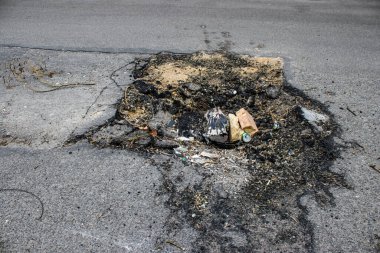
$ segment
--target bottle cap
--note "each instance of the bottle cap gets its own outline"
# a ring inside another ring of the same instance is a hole
[[[249,134],[245,132],[242,134],[242,140],[245,142],[250,142],[251,141],[251,137],[250,134]]]

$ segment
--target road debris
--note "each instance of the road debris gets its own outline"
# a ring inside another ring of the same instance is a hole
[[[373,170],[378,172],[379,174],[380,172],[380,168],[379,164],[370,164],[369,167],[371,167]]]
[[[192,54],[183,54],[179,55],[167,53],[158,54],[144,60],[142,65],[138,60],[133,75],[135,81],[127,87],[117,111],[116,119],[133,129],[122,138],[115,134],[108,134],[109,140],[102,142],[114,147],[127,148],[154,154],[162,154],[171,155],[182,161],[185,165],[202,166],[203,172],[213,178],[217,177],[229,187],[241,192],[240,197],[264,207],[272,204],[275,199],[281,199],[282,194],[300,193],[301,189],[319,187],[330,183],[343,184],[343,179],[331,172],[325,170],[335,156],[332,136],[336,128],[324,107],[284,83],[283,61],[279,58],[256,57],[226,53],[211,53],[199,52]],[[114,123],[107,124],[87,134],[87,138],[96,145],[99,133],[105,133]],[[237,178],[244,178],[238,183],[232,180]],[[195,212],[200,221],[202,215]],[[233,177],[234,173],[240,176]]]
[[[252,139],[250,134],[245,132],[242,134],[242,138],[243,142],[247,143],[251,141],[251,139]]]
[[[228,130],[227,130],[229,127],[227,118],[220,109],[221,108],[214,108],[206,112],[205,117],[207,121],[207,129],[206,136],[215,136],[224,135],[228,134]]]
[[[170,221],[165,228],[169,234],[174,234],[179,230],[177,225],[186,223],[202,235],[202,241],[196,241],[196,252],[211,251],[211,244],[219,245],[229,252],[234,252],[237,248],[226,238],[214,232],[220,230],[237,233],[244,227],[251,239],[259,232],[253,226],[248,228],[243,224],[255,224],[261,229],[266,221],[260,222],[257,215],[264,213],[268,215],[280,216],[290,230],[295,226],[302,226],[302,222],[295,223],[292,216],[300,215],[298,198],[306,192],[327,192],[323,196],[329,196],[328,186],[345,186],[344,178],[328,169],[340,152],[333,138],[339,131],[338,125],[323,105],[309,98],[300,91],[288,85],[284,79],[282,59],[277,58],[255,57],[224,53],[209,53],[199,52],[192,54],[176,54],[164,53],[155,55],[142,61],[137,60],[133,76],[136,80],[127,87],[117,110],[116,119],[87,133],[86,138],[95,145],[129,149],[151,157],[152,163],[159,164],[163,182],[157,193],[168,197],[164,204],[171,210]],[[123,139],[118,132],[112,133],[115,124],[127,125]],[[249,252],[252,248],[248,242],[240,251]],[[305,234],[299,233],[296,237],[301,238]],[[105,145],[100,145],[96,140],[101,140]]]
[[[280,123],[276,121],[274,121],[273,126],[273,130],[277,130],[280,129]]]
[[[220,155],[212,153],[206,151],[202,151],[200,154],[201,156],[209,158],[216,159],[220,158]]]
[[[308,109],[303,107],[300,108],[302,117],[311,125],[315,128],[314,129],[318,131],[318,132],[322,132],[323,131],[322,124],[328,121],[328,117],[324,115]]]
[[[239,123],[241,127],[246,133],[250,134],[251,137],[255,135],[258,131],[258,129],[254,120],[252,116],[243,108],[240,109],[240,110],[236,112],[236,114],[238,118]]]
[[[174,149],[174,154],[178,156],[184,164],[187,164],[189,159],[189,157],[187,153],[188,153],[188,148],[180,146],[181,147],[174,148],[173,151]]]
[[[347,106],[346,108],[349,112],[355,116],[357,116],[357,114]]]
[[[244,132],[241,128],[237,116],[233,114],[228,114],[230,130],[229,131],[229,138],[230,142],[235,142],[240,141]]]
[[[268,98],[275,99],[279,97],[280,93],[280,88],[276,86],[270,85],[266,88],[266,94]]]

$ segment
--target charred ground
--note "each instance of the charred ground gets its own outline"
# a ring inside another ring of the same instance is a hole
[[[309,98],[300,91],[290,86],[284,78],[282,59],[244,56],[227,53],[201,53],[180,55],[167,53],[158,54],[146,59],[136,60],[133,75],[136,81],[127,87],[115,117],[107,124],[87,133],[86,138],[92,143],[99,146],[131,149],[145,153],[161,172],[163,181],[159,195],[165,194],[169,196],[166,205],[172,211],[166,226],[166,234],[157,238],[158,249],[173,248],[161,238],[175,238],[187,224],[199,234],[192,250],[196,252],[204,252],[307,251],[313,251],[312,225],[304,218],[306,212],[298,200],[304,193],[313,193],[320,204],[326,206],[335,204],[329,192],[329,187],[347,187],[343,177],[330,171],[331,164],[339,155],[340,147],[335,144],[333,137],[340,134],[340,130],[333,117],[322,104]],[[207,110],[219,106],[224,113],[233,113],[243,107],[252,113],[260,130],[250,143],[231,143],[218,140],[205,140],[203,133],[206,127],[204,116]],[[314,124],[305,118],[303,108],[326,116],[328,120]],[[186,165],[173,156],[173,148],[184,145],[188,150]],[[204,150],[218,155],[218,159],[197,160],[192,158]],[[178,140],[182,137],[193,137],[195,141]],[[274,238],[266,236],[273,230],[277,231]]]

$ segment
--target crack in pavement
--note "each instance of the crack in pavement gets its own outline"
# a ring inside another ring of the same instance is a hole
[[[100,97],[108,87],[109,86],[106,86],[102,88],[102,89],[97,96],[93,102],[87,109],[85,113],[82,117],[83,120],[86,117],[93,105],[95,105]]]
[[[123,65],[117,69],[113,71],[112,72],[109,77],[109,78],[117,87],[120,91],[123,91],[122,87],[120,86],[113,76],[117,73],[116,72],[132,64],[135,65],[134,61],[130,62],[126,64]],[[130,70],[132,69],[128,69],[126,70]]]
[[[150,54],[156,54],[166,50],[159,49],[153,50],[155,49],[141,48],[121,48],[117,49],[111,48],[102,48],[104,49],[96,48],[87,48],[65,47],[40,47],[26,46],[15,44],[0,44],[0,48],[14,48],[18,49],[37,50],[42,50],[60,52],[67,52],[90,53],[114,54],[112,55],[124,53],[127,54],[137,54],[141,55]],[[191,53],[193,50],[184,50],[174,49],[169,51],[180,54]]]

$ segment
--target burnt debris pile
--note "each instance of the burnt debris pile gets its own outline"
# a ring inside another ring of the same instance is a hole
[[[136,67],[133,73],[135,81],[127,87],[118,109],[115,121],[88,135],[90,142],[100,146],[111,146],[170,154],[178,157],[186,164],[201,164],[205,167],[235,168],[245,168],[251,175],[247,190],[247,196],[266,202],[285,191],[307,187],[318,187],[332,183],[339,184],[343,181],[328,170],[330,163],[336,156],[333,145],[332,136],[336,134],[337,128],[329,114],[325,111],[322,105],[306,97],[302,93],[286,84],[283,71],[283,62],[281,58],[243,56],[229,53],[199,53],[181,55],[165,53],[155,55],[143,61],[136,61]]]

